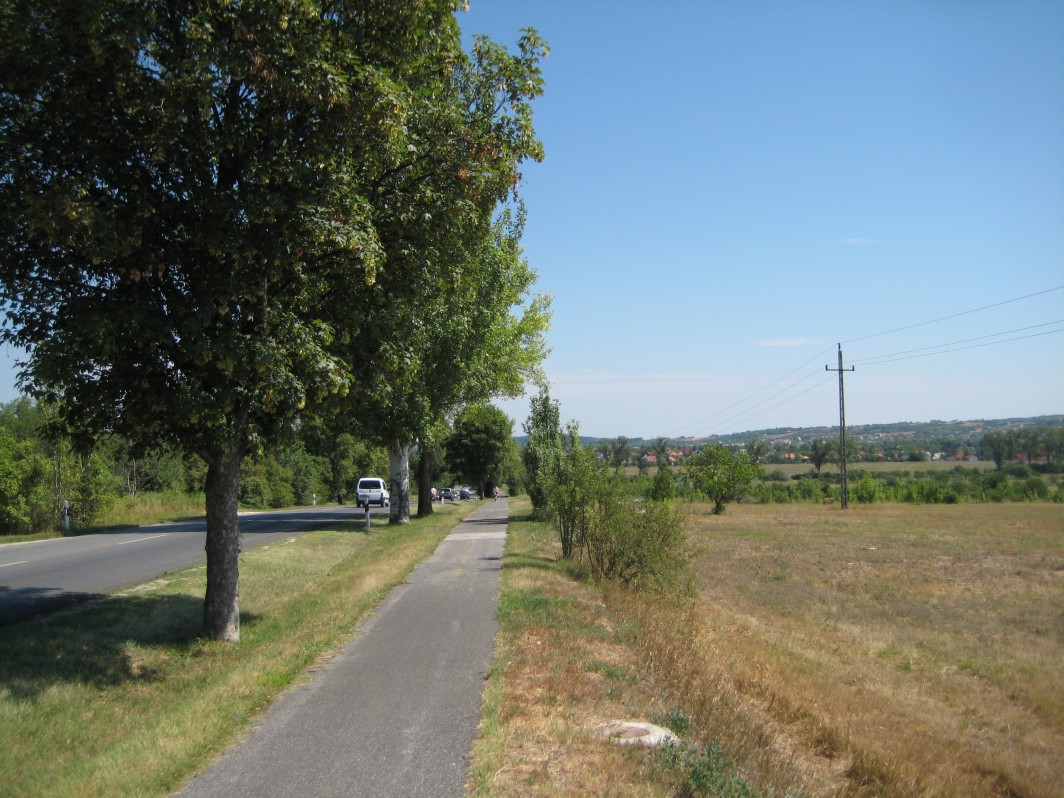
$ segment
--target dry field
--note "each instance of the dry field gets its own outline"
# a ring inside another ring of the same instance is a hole
[[[695,732],[720,740],[765,784],[801,786],[808,795],[973,796],[1060,796],[1064,787],[1064,506],[1048,504],[967,504],[951,506],[906,506],[892,504],[840,509],[814,505],[730,506],[724,516],[708,516],[708,508],[691,507],[688,530],[698,552],[694,563],[700,594],[685,618],[641,604],[639,645],[654,664],[654,676],[695,718]]]
[[[511,523],[500,616],[500,645],[487,693],[485,720],[475,753],[472,786],[474,796],[732,795],[818,796],[993,796],[1060,797],[1064,774],[1064,506],[1046,504],[878,505],[851,507],[796,505],[731,505],[723,516],[709,516],[707,507],[689,506],[688,528],[695,551],[696,597],[690,602],[660,602],[617,589],[596,589],[558,561],[556,536],[546,525]],[[605,743],[596,732],[598,724],[620,717],[669,724],[701,752],[718,744],[727,755],[717,784],[738,776],[752,791],[697,787],[693,777],[719,768],[700,758],[693,769],[664,768],[656,755]]]

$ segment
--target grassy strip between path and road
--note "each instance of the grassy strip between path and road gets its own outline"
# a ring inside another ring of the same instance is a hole
[[[422,561],[476,503],[440,507],[431,517],[400,526],[376,525],[370,530],[354,520],[241,554],[242,641],[233,646],[200,638],[205,566],[174,573],[102,600],[0,630],[0,796],[163,796],[178,788],[248,729],[252,720],[283,691],[352,637],[360,620]]]
[[[477,798],[548,796],[843,796],[858,798],[1060,796],[1064,768],[1064,506],[1040,503],[927,506],[879,504],[842,510],[818,505],[734,505],[717,517],[704,505],[684,505],[696,595],[688,601],[664,601],[642,594],[587,582],[576,564],[563,562],[555,529],[518,517],[529,508],[513,499],[500,606],[500,643],[490,672],[481,731],[475,747],[470,787]],[[656,722],[678,732],[683,743],[670,753],[652,753],[603,741],[600,724],[620,719]]]

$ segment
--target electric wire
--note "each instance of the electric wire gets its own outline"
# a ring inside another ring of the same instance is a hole
[[[1054,321],[928,347],[854,360],[849,364],[867,366],[985,347],[1008,342],[1064,332],[1064,329],[1047,331],[993,341],[984,340],[1062,322]],[[972,314],[1054,292],[1064,290],[1064,284],[942,317],[897,328],[841,341],[839,345],[858,342],[949,320]],[[667,437],[675,437],[678,433],[701,424],[747,402],[831,351],[829,347],[764,387],[697,421],[681,426]],[[742,418],[743,424],[798,398],[833,378],[829,377],[821,382],[749,417]],[[753,409],[810,378],[810,374],[785,389],[769,396],[747,409]],[[718,428],[745,415],[745,411],[713,424]],[[985,341],[971,346],[955,346],[972,341]],[[708,437],[711,433],[703,435],[693,437]]]
[[[852,343],[932,324],[1004,305],[1057,291],[1064,290],[1064,285],[1062,285],[1025,295],[943,317],[881,332],[845,340],[841,344]]]
[[[906,360],[972,349],[982,348],[1008,342],[1038,337],[1060,333],[1064,333],[1064,328],[1053,330],[994,341],[942,350],[935,352],[926,352],[922,354],[917,354],[885,360],[881,360],[866,365],[879,365],[885,363],[895,362],[901,360]]]
[[[851,365],[876,365],[877,361],[886,362],[894,362],[894,360],[908,359],[900,356],[953,346],[1002,336],[1056,324],[1064,324],[1064,319],[1061,319],[1000,332],[931,346],[880,355],[849,361]],[[987,346],[1013,340],[1018,340],[1018,337],[999,341],[993,341],[982,344]],[[950,349],[943,352],[929,352],[929,354],[938,354],[951,351],[959,351],[954,349]],[[1053,330],[1043,334],[1049,334],[1063,330]],[[1024,338],[1033,336],[1020,336]]]
[[[684,425],[678,428],[667,437],[675,437],[678,433],[701,424],[727,412],[740,404],[744,404],[759,394],[771,388],[803,368],[815,360],[819,359],[832,350],[829,347],[767,385],[742,398],[718,411],[698,420]],[[806,377],[791,385],[799,384],[809,377]],[[773,398],[777,393],[762,401]]]
[[[777,404],[764,409],[753,415],[742,418],[739,424],[745,424],[771,411],[783,406],[823,385],[836,379],[834,376],[829,376],[815,384]],[[709,437],[715,434],[721,434],[706,431],[703,435],[695,436],[700,438]],[[734,419],[726,419],[717,426],[721,426]],[[815,372],[819,374],[823,372]]]

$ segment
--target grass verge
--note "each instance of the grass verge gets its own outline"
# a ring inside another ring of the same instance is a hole
[[[70,610],[0,629],[0,793],[4,796],[145,796],[170,794],[238,737],[279,693],[351,638],[360,620],[421,561],[475,504],[465,503],[442,507],[428,519],[415,519],[408,526],[377,526],[368,532],[354,522],[248,551],[241,555],[241,642],[232,646],[199,638],[206,568],[192,568]]]

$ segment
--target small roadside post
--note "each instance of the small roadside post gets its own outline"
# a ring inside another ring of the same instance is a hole
[[[371,526],[371,520],[369,503],[367,501],[364,505],[364,514],[365,528],[370,530]]]

